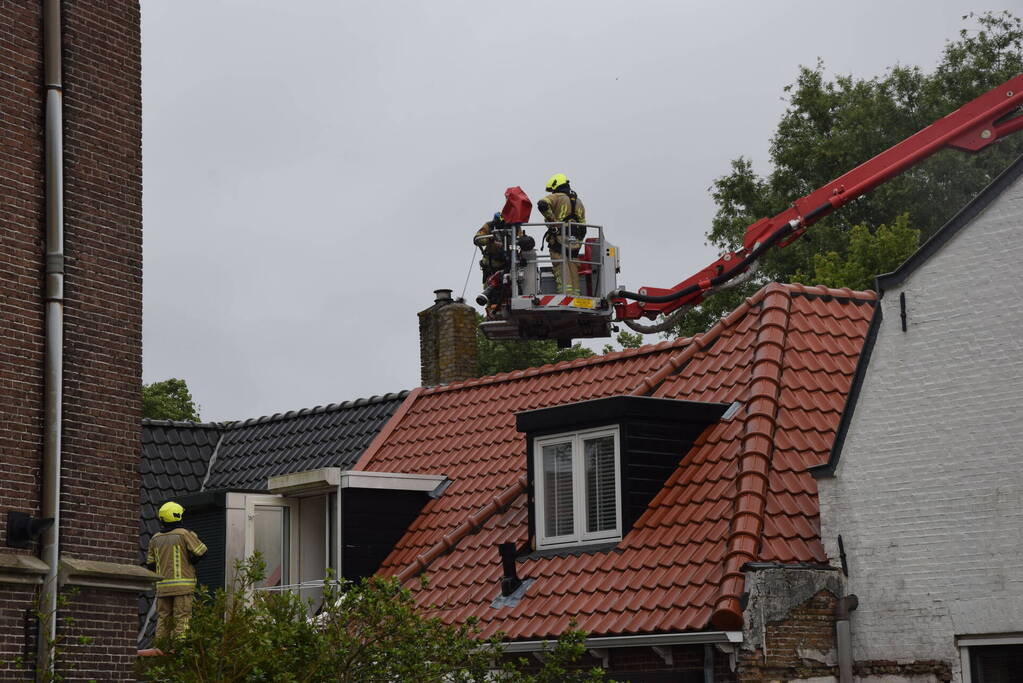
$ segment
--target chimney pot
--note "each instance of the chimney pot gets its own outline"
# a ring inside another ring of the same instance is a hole
[[[452,301],[452,296],[451,298],[452,290],[450,289],[434,289],[435,297],[435,303],[443,303]]]

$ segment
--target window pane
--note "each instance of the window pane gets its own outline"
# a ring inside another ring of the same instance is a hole
[[[971,661],[971,678],[976,683],[1015,683],[1021,680],[1021,671],[1023,671],[1023,645],[1006,645],[1002,646],[970,646]]]
[[[266,579],[256,587],[268,587],[286,585],[291,581],[288,575],[289,516],[287,507],[278,506],[254,506],[254,550],[260,553],[266,563]]]
[[[616,530],[616,495],[614,437],[609,435],[593,439],[584,440],[584,448],[586,487],[587,533]]]
[[[572,475],[572,446],[570,441],[556,444],[545,445],[542,449],[544,515],[545,535],[549,537],[574,534]]]

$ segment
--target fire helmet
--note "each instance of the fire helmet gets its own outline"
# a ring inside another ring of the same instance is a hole
[[[181,522],[184,511],[184,508],[178,503],[172,501],[168,501],[161,506],[158,514],[161,521],[166,523]]]
[[[552,192],[569,183],[569,181],[565,174],[561,173],[557,173],[550,177],[550,178],[547,182],[546,191]]]

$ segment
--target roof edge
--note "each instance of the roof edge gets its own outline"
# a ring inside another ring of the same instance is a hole
[[[1014,182],[1023,174],[1023,155],[1021,155],[982,190],[899,266],[892,272],[876,276],[875,280],[879,293],[902,283],[918,268],[935,254],[959,232],[970,223]]]
[[[599,636],[585,639],[584,646],[589,649],[604,649],[642,646],[646,647],[670,645],[703,644],[737,644],[743,642],[743,631],[724,631],[685,632],[612,636]],[[503,642],[504,651],[509,653],[528,652],[541,652],[551,649],[555,644],[550,640],[514,641]]]
[[[391,392],[381,395],[376,395],[366,398],[360,398],[340,403],[334,403],[280,413],[237,421],[226,421],[219,423],[229,429],[289,419],[309,415],[341,411],[364,406],[388,402],[406,398],[410,394],[409,390],[403,390],[398,392]]]
[[[364,469],[376,454],[379,449],[401,421],[424,390],[424,387],[418,387],[407,393],[398,408],[388,419],[350,469],[354,471],[360,471]]]
[[[825,463],[808,467],[807,470],[814,479],[833,477],[837,468],[844,445],[859,398],[859,394],[863,384],[883,317],[882,307],[879,303],[875,303],[875,309],[870,322],[853,377],[828,459]]]

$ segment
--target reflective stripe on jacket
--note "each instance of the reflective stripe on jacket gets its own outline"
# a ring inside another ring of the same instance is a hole
[[[194,532],[180,527],[169,531],[155,534],[150,541],[147,556],[147,563],[154,564],[156,573],[162,578],[156,583],[156,594],[160,597],[188,594],[194,591],[196,583],[196,575],[190,556],[202,556],[207,552],[207,548]]]

